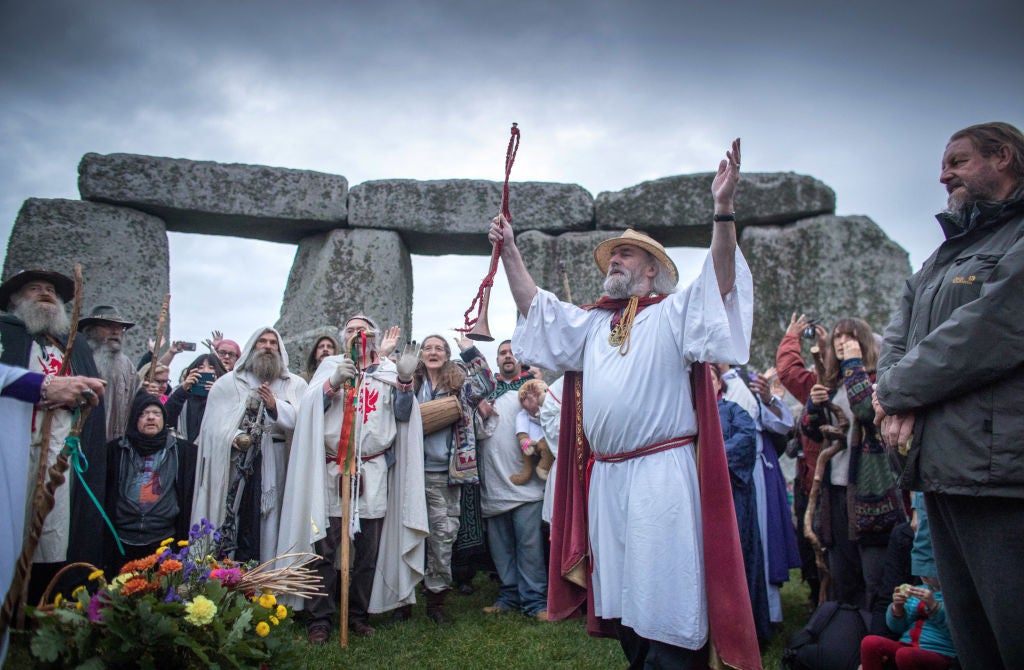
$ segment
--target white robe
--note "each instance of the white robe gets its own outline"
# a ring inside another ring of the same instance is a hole
[[[33,405],[12,398],[0,398],[0,488],[0,502],[4,510],[4,521],[0,526],[0,598],[4,598],[11,584],[22,545],[25,522],[27,487],[26,473],[29,468],[29,450],[28,446],[33,410]],[[0,391],[27,373],[24,369],[0,364]],[[0,665],[2,665],[7,645],[7,635],[0,643]]]
[[[541,290],[534,299],[526,319],[521,318],[513,336],[513,351],[518,360],[556,371],[583,370],[583,426],[595,454],[623,453],[668,439],[695,434],[697,428],[687,372],[694,361],[744,363],[748,357],[752,317],[752,283],[748,267],[736,249],[736,285],[722,302],[710,254],[699,277],[687,288],[640,312],[634,321],[630,351],[623,357],[608,341],[612,314],[604,310],[587,311],[558,301],[553,294]],[[693,446],[689,445],[618,463],[598,462],[593,468],[589,501],[589,535],[594,558],[593,582],[596,614],[603,618],[619,618],[643,637],[691,649],[701,648],[708,637],[698,482]]]
[[[198,452],[195,491],[193,500],[192,523],[198,523],[203,517],[218,527],[223,523],[226,515],[226,498],[231,472],[231,444],[238,432],[248,396],[262,383],[250,372],[240,372],[237,368],[216,381],[209,393],[203,421],[198,438]],[[277,418],[271,422],[270,429],[264,433],[262,443],[261,562],[275,556],[282,498],[284,491],[289,445],[295,425],[297,407],[307,384],[300,376],[289,373],[287,377],[275,380],[270,386],[277,402]],[[239,360],[246,361],[252,352],[258,337],[267,331],[278,332],[269,328],[256,331],[246,345]],[[287,352],[278,333],[285,369],[288,364]]]
[[[415,586],[422,580],[424,569],[425,536],[429,533],[424,490],[422,428],[418,404],[414,401],[409,422],[394,422],[389,396],[376,400],[388,412],[373,412],[383,420],[389,412],[393,426],[388,430],[363,431],[365,404],[357,410],[357,442],[364,457],[379,453],[394,444],[395,465],[388,470],[384,456],[363,462],[361,468],[362,476],[368,479],[383,479],[367,486],[368,497],[360,497],[359,512],[374,518],[385,517],[369,608],[370,613],[385,612],[415,601]],[[330,517],[341,517],[338,464],[325,462],[328,455],[335,455],[340,434],[344,397],[340,394],[334,397],[325,413],[322,387],[344,356],[330,356],[322,362],[313,377],[299,407],[286,484],[277,554],[314,550],[314,543],[325,537]],[[397,376],[394,364],[386,359],[375,372],[362,378],[361,389],[377,389],[381,395],[395,385]],[[298,610],[304,608],[304,600],[286,597],[285,602]],[[385,506],[384,512],[379,511],[382,502]]]

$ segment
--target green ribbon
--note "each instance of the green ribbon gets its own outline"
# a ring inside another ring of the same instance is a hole
[[[68,435],[65,440],[63,453],[69,457],[73,468],[79,480],[113,535],[119,552],[123,557],[126,552],[112,522],[107,515],[104,509],[84,479],[83,474],[89,467],[89,462],[81,446],[81,442],[78,436]],[[81,410],[76,408],[73,415],[73,425],[77,425],[80,420]]]

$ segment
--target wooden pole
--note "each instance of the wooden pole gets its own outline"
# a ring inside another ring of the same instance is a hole
[[[341,480],[342,513],[341,522],[341,550],[340,617],[340,643],[342,648],[348,648],[348,604],[350,585],[350,545],[349,526],[351,519],[351,475],[342,471]]]
[[[147,373],[147,382],[152,383],[155,377],[155,372],[161,346],[162,335],[167,321],[169,309],[169,303],[171,296],[168,292],[164,298],[158,320],[154,341],[154,345],[149,369]]]

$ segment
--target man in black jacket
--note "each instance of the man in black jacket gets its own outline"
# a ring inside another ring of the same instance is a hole
[[[1000,122],[970,126],[952,135],[943,156],[940,180],[949,193],[948,210],[937,217],[946,239],[906,285],[900,305],[885,334],[877,384],[876,411],[887,443],[894,448],[910,447],[903,486],[924,492],[936,561],[955,643],[964,669],[1021,667],[1024,651],[1018,612],[1024,592],[1024,466],[1024,186],[1024,136],[1016,127]]]

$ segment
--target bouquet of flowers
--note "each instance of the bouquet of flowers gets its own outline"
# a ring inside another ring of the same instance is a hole
[[[277,596],[287,594],[308,597],[316,592],[319,579],[307,566],[317,557],[311,554],[289,554],[260,565],[253,561],[244,565],[219,556],[220,535],[208,521],[193,526],[188,540],[166,539],[154,554],[125,564],[117,577],[107,584],[102,569],[89,574],[89,584],[78,586],[67,599],[59,594],[51,606],[33,612],[40,623],[31,642],[31,654],[41,661],[79,669],[126,668],[235,668],[288,667],[295,664],[296,642],[291,609],[277,602]],[[278,559],[293,559],[286,569],[270,569]]]

